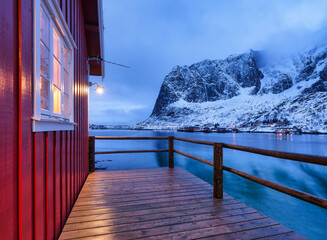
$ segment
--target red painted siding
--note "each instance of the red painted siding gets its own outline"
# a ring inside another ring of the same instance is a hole
[[[1,45],[6,42],[7,43],[12,43],[5,47],[1,46],[0,49],[0,117],[1,121],[0,128],[0,154],[1,158],[0,165],[0,206],[7,206],[0,208],[0,238],[7,239],[13,239],[17,238],[18,223],[17,194],[17,128],[16,124],[17,118],[17,114],[15,110],[17,105],[17,96],[16,92],[17,84],[17,47],[16,43],[17,39],[17,11],[16,13],[17,6],[15,1],[1,1],[0,16],[0,37]]]
[[[74,106],[74,120],[77,124],[74,131],[67,131],[32,133],[31,117],[33,113],[33,48],[33,10],[34,0],[28,0],[21,1],[21,9],[23,9],[19,15],[18,6],[19,0],[9,1],[1,0],[0,18],[0,144],[0,240],[11,239],[30,239],[54,239],[58,238],[62,228],[71,210],[79,192],[88,174],[87,152],[88,126],[88,87],[87,64],[87,53],[82,6],[81,0],[63,0],[59,1],[62,10],[77,46],[74,57],[74,83],[75,87]],[[17,123],[21,116],[21,174],[18,170],[19,131]],[[21,45],[21,72],[18,71],[18,43],[20,39]],[[18,101],[19,88],[20,90],[21,108],[19,108]],[[21,32],[18,28],[18,21],[21,17]],[[21,199],[21,213],[19,214],[19,199]],[[18,73],[21,73],[21,81],[19,82]],[[19,222],[21,222],[21,231],[19,234]],[[17,189],[21,183],[21,191]]]

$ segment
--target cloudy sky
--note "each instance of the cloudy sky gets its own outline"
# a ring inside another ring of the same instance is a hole
[[[175,65],[188,65],[206,59],[217,59],[224,58],[231,54],[241,53],[250,49],[271,51],[278,54],[293,52],[318,42],[326,37],[325,30],[327,26],[327,0],[321,0],[206,0],[103,0],[105,56],[106,60],[130,66],[130,69],[108,64],[104,65],[106,73],[103,84],[99,78],[90,77],[90,81],[99,82],[105,90],[103,95],[98,95],[94,92],[95,87],[90,88],[90,123],[117,124],[135,124],[149,117],[151,113],[164,78]]]

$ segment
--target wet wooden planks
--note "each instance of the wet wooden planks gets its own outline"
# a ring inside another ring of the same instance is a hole
[[[148,169],[96,172],[90,174],[67,221],[62,233],[60,239],[182,239],[267,239],[306,239],[259,212],[239,201],[224,193],[224,200],[213,199],[212,186],[191,174],[180,168],[169,169],[165,168]]]

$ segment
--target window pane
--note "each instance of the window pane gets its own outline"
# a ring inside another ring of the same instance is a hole
[[[47,47],[46,48],[42,42],[40,44],[41,55],[40,64],[40,73],[45,77],[49,79],[49,49]]]
[[[60,63],[55,59],[57,58],[53,58],[53,83],[59,88],[60,88],[61,78],[61,68]]]
[[[64,67],[67,72],[69,72],[69,62],[68,58],[69,54],[68,56],[68,52],[66,48],[67,47],[64,47],[64,51],[63,55],[64,59]]]
[[[50,85],[48,80],[47,80],[42,77],[41,78],[41,108],[47,110],[49,110],[49,87]]]
[[[53,29],[53,51],[54,57],[55,55],[57,59],[60,60],[60,38],[56,30],[55,29],[54,27]]]
[[[40,21],[40,36],[41,40],[45,43],[46,46],[49,46],[49,19],[42,8],[41,6]]]
[[[66,94],[64,94],[64,99],[65,97],[64,102],[64,115],[68,116],[69,114],[69,96]]]
[[[59,114],[61,113],[61,108],[60,110],[61,104],[61,92],[57,87],[53,86],[53,112]]]

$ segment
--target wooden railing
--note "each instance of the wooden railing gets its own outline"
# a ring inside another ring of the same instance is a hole
[[[327,209],[327,199],[325,199],[288,187],[260,178],[254,176],[229,167],[223,166],[223,148],[231,149],[258,154],[273,157],[320,165],[327,166],[327,157],[303,154],[290,153],[256,148],[235,145],[215,142],[190,139],[175,137],[171,136],[167,137],[103,137],[89,137],[89,171],[94,173],[95,167],[95,154],[136,153],[159,152],[168,152],[169,158],[169,168],[174,168],[174,153],[176,153],[193,159],[211,166],[213,166],[213,196],[219,199],[223,198],[223,170],[230,172],[254,182],[302,200],[321,207]],[[139,150],[115,151],[95,152],[95,140],[168,140],[168,149],[150,150]],[[174,140],[206,145],[213,146],[213,162],[179,151],[174,149]]]

